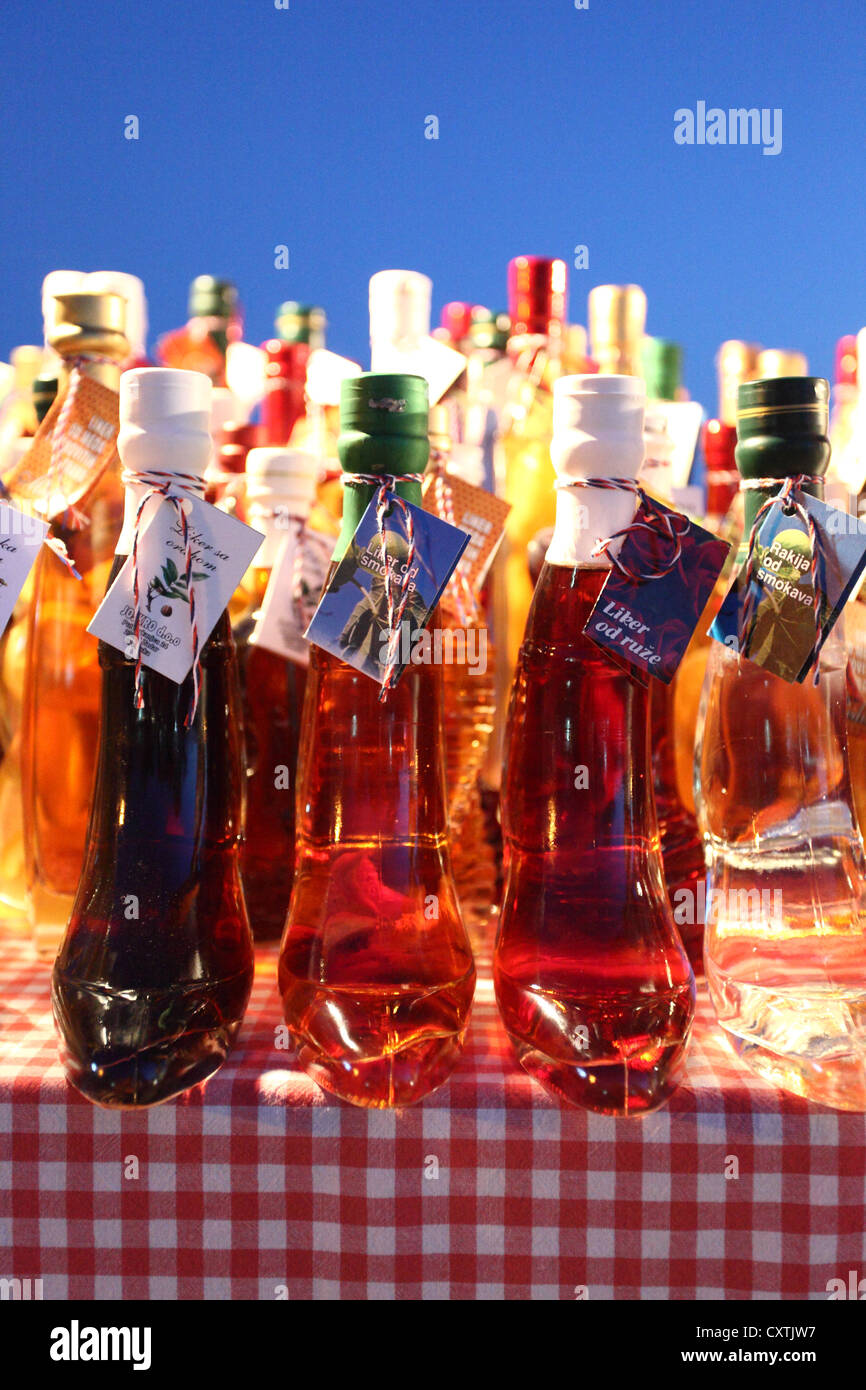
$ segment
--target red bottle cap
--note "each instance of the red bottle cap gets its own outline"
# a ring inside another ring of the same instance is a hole
[[[836,346],[835,363],[835,380],[837,384],[856,385],[858,376],[857,335],[844,335],[838,342]]]
[[[737,441],[737,429],[717,419],[711,419],[703,427],[702,442],[706,467],[707,495],[707,513],[713,517],[723,517],[727,512],[739,488],[740,476],[736,467],[735,452]]]
[[[275,380],[305,380],[307,363],[310,355],[310,347],[308,343],[288,342],[278,339],[269,339],[262,345],[266,358],[265,372],[266,382]]]
[[[446,304],[442,309],[441,320],[442,327],[448,334],[453,344],[458,344],[469,336],[470,331],[473,320],[473,305],[460,301],[454,301]]]
[[[567,283],[567,267],[563,260],[532,256],[520,256],[508,263],[508,296],[513,335],[540,334],[561,337],[566,311]]]

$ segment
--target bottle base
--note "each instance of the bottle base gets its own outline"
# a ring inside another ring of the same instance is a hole
[[[599,1114],[622,1118],[639,1117],[655,1112],[667,1104],[682,1080],[682,1063],[685,1047],[681,1049],[683,1056],[662,1071],[638,1058],[627,1061],[603,1061],[567,1064],[547,1056],[509,1032],[509,1038],[522,1068],[560,1102]]]
[[[848,993],[817,987],[810,992],[773,990],[737,981],[722,975],[708,959],[708,983],[717,1018],[735,1052],[747,1066],[768,1083],[808,1101],[835,1109],[860,1113],[866,1112],[866,1041],[861,1020],[866,1006],[862,991]]]
[[[475,976],[473,968],[458,980],[442,985],[380,986],[327,988],[291,974],[282,960],[279,980],[285,1015],[294,1046],[297,1063],[321,1088],[349,1103],[368,1108],[393,1108],[414,1105],[446,1083],[460,1059],[474,993]]]
[[[211,1077],[223,1065],[239,1033],[252,983],[252,970],[226,980],[162,991],[117,992],[55,975],[52,996],[63,1065],[70,1084],[90,1101],[103,1108],[139,1110],[163,1103]]]
[[[411,1106],[433,1094],[448,1081],[462,1054],[464,1033],[435,1039],[390,1055],[356,1061],[326,1057],[310,1048],[300,1047],[297,1053],[297,1065],[321,1088],[342,1101],[367,1109],[387,1109]]]

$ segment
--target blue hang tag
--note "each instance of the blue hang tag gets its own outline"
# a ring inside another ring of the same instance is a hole
[[[781,499],[768,510],[755,539],[755,558],[749,583],[744,562],[710,629],[711,636],[773,674],[792,683],[801,683],[814,667],[818,654],[861,578],[866,564],[866,522],[801,492],[796,499],[817,525],[821,541],[818,571],[820,635],[815,610],[816,597],[812,574],[812,544],[807,522]]]
[[[410,503],[404,503],[412,519],[414,553],[409,566],[410,543],[406,513],[392,502],[386,518],[386,553],[392,577],[394,608],[399,610],[404,594],[409,594],[395,635],[390,629],[381,540],[375,496],[365,511],[348,546],[324,592],[306,632],[307,639],[383,685],[391,664],[397,679],[406,666],[430,659],[424,639],[425,626],[470,539],[469,534]]]

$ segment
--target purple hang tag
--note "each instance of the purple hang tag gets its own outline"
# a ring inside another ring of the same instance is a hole
[[[618,663],[630,667],[643,683],[647,674],[668,685],[682,659],[729,554],[729,545],[681,514],[653,500],[648,506],[642,499],[609,576],[582,631]]]

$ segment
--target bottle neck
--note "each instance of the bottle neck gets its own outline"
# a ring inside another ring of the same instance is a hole
[[[368,506],[378,492],[378,487],[360,483],[346,483],[343,487],[343,506],[342,527],[334,550],[333,561],[337,562],[342,558]],[[396,495],[418,507],[422,507],[421,483],[416,481],[398,478],[395,485]]]
[[[118,393],[122,368],[120,363],[112,360],[91,361],[86,359],[76,363],[81,376],[97,382],[113,392]],[[64,368],[66,373],[67,385],[72,362],[64,358]]]

